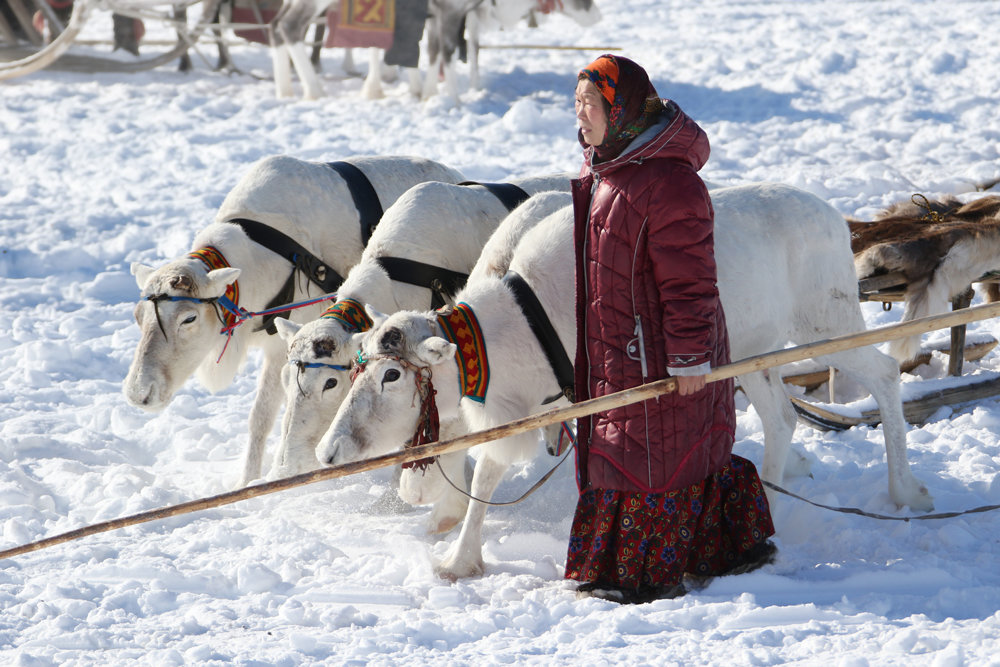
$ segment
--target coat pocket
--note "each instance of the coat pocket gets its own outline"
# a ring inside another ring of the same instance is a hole
[[[636,325],[634,331],[635,337],[629,340],[626,346],[626,354],[630,359],[639,361],[644,384],[648,375],[646,354],[642,326],[640,317],[636,314],[635,319]]]

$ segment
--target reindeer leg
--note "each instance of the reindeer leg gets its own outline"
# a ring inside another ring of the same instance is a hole
[[[929,511],[933,509],[933,499],[926,487],[913,475],[908,462],[906,448],[906,434],[907,426],[903,412],[898,377],[898,366],[894,359],[871,347],[863,347],[831,355],[824,360],[865,386],[876,400],[880,411],[886,450],[890,498],[899,506],[906,505],[916,511]]]
[[[421,98],[426,100],[431,98],[438,94],[438,80],[439,74],[444,66],[440,54],[432,60],[426,76],[424,77]]]
[[[487,505],[473,500],[470,504],[458,540],[452,546],[446,558],[436,569],[438,576],[454,581],[460,578],[484,574],[484,566],[482,555],[482,531]],[[485,453],[478,460],[473,477],[471,493],[475,498],[486,500],[490,499],[508,467],[508,464],[497,462]],[[501,440],[490,446],[501,446]]]
[[[362,94],[364,98],[369,100],[380,99],[384,97],[384,92],[382,86],[382,64],[383,50],[373,47],[369,49],[369,69],[362,88]]]
[[[478,62],[479,52],[479,20],[477,12],[473,11],[468,14],[466,27],[467,39],[467,57],[469,65],[469,74],[470,88],[474,90],[480,89],[481,85]]]
[[[191,59],[186,50],[179,58],[178,71],[185,72],[191,71],[193,67]],[[182,6],[176,6],[173,11],[173,18],[177,21],[186,24],[187,18],[186,9]],[[180,38],[180,33],[178,30],[178,35]]]
[[[286,44],[289,54],[303,87],[303,98],[309,100],[315,100],[323,97],[323,87],[310,59],[303,41]]]
[[[215,36],[218,58],[215,70],[230,72],[235,71],[234,64],[230,53],[225,41],[225,36],[222,29],[219,26],[224,16],[226,23],[230,23],[231,13],[231,0],[224,0],[217,5],[213,21],[213,26],[212,31]]]
[[[291,77],[291,62],[288,55],[287,46],[284,44],[277,44],[272,49],[272,60],[274,77],[276,88],[276,94],[278,98],[291,98],[294,94]]]
[[[739,382],[759,416],[763,427],[765,444],[761,474],[762,479],[778,485],[782,484],[787,466],[791,459],[795,473],[808,473],[808,461],[799,453],[793,451],[792,442],[797,419],[778,377],[765,377],[762,371],[739,376]],[[771,489],[764,489],[772,505],[775,500],[774,493]]]
[[[320,23],[316,25],[314,32],[314,45],[312,49],[310,59],[315,71],[322,72],[321,53],[324,43],[324,39],[326,27],[324,23]]]
[[[408,87],[410,94],[416,97],[420,96],[423,84],[419,70],[416,68],[406,68],[408,77]]]
[[[240,486],[244,487],[261,477],[264,450],[266,442],[284,398],[283,388],[280,379],[281,370],[284,364],[285,351],[279,340],[276,344],[265,347],[263,364],[258,381],[257,392],[250,414],[248,447],[246,452]]]
[[[447,481],[442,479],[435,482],[444,486],[438,498],[434,503],[429,520],[429,532],[439,534],[446,533],[454,528],[467,513],[469,501],[467,496],[453,488]],[[438,460],[444,473],[451,482],[467,492],[469,487],[469,474],[471,470],[468,454],[464,450],[450,453],[439,456]]]

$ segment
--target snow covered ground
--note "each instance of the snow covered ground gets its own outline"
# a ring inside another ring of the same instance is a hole
[[[427,507],[396,516],[370,511],[391,480],[382,470],[82,540],[0,562],[0,662],[7,664],[546,664],[995,664],[1000,647],[999,513],[989,512],[936,521],[886,522],[823,510],[787,497],[775,503],[779,558],[757,573],[717,581],[683,598],[630,607],[574,598],[573,585],[561,579],[575,492],[572,469],[566,466],[522,505],[490,509],[485,527],[487,574],[453,584],[435,578],[432,567],[456,535],[432,538],[423,531]],[[327,98],[314,102],[275,100],[271,81],[216,73],[201,60],[189,75],[168,66],[136,75],[46,72],[0,84],[0,549],[77,527],[230,490],[238,475],[258,361],[254,357],[231,388],[211,396],[192,379],[163,414],[149,415],[127,405],[120,390],[139,334],[131,314],[138,292],[127,266],[136,259],[156,265],[183,253],[252,160],[279,153],[328,161],[360,154],[412,154],[438,159],[483,182],[575,169],[580,162],[571,103],[576,74],[599,50],[483,50],[484,90],[463,92],[461,102],[412,100],[401,79],[380,102],[360,98],[361,79],[343,77],[339,52],[327,51],[323,63]],[[975,186],[1000,179],[998,2],[775,0],[603,0],[604,21],[586,30],[555,16],[538,28],[486,35],[484,43],[615,46],[648,68],[660,93],[675,99],[708,130],[714,151],[703,176],[720,186],[764,180],[787,182],[822,196],[844,214],[863,218],[912,194],[976,196]],[[943,512],[1000,503],[1000,401],[987,400],[938,414],[908,433],[910,461]],[[826,434],[801,426],[795,443],[812,461],[812,476],[786,479],[788,489],[819,502],[905,517],[888,499],[881,429]],[[740,405],[736,452],[761,462],[761,421],[745,402]],[[518,496],[554,462],[544,454],[500,485],[498,499]],[[237,64],[247,72],[269,74],[269,54],[254,44],[234,49]],[[876,304],[864,306],[870,326],[898,321],[900,308],[886,313]],[[942,376],[946,364],[939,357],[906,382]],[[996,351],[967,369],[971,374],[1000,371]],[[96,16],[88,32],[107,38],[112,20]],[[1000,336],[1000,323],[971,326],[972,334]]]

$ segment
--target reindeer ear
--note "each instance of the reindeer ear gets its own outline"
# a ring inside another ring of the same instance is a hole
[[[360,332],[352,334],[349,340],[349,344],[352,350],[358,350],[362,349],[365,340],[368,336],[369,332],[367,331],[365,332]]]
[[[130,271],[136,278],[137,283],[140,289],[144,289],[155,269],[152,267],[139,262],[133,262],[130,266]]]
[[[291,343],[297,332],[301,329],[303,325],[289,321],[290,320],[280,317],[273,319],[278,334],[282,340],[289,344]]]
[[[240,268],[233,268],[231,267],[212,270],[207,273],[208,283],[207,287],[204,291],[204,296],[211,297],[222,296],[225,292],[227,285],[231,284],[237,280],[241,272]]]
[[[381,313],[369,304],[365,304],[365,310],[368,315],[373,321],[372,329],[378,328],[380,325],[388,319],[388,315]]]
[[[457,346],[440,337],[432,336],[420,342],[416,350],[417,357],[426,364],[433,366],[444,362],[451,358],[453,358],[457,350]]]

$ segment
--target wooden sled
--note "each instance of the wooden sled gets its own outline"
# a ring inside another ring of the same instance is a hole
[[[901,372],[910,372],[920,365],[930,362],[934,351],[949,355],[949,377],[938,380],[924,380],[919,383],[919,395],[903,399],[904,418],[911,424],[921,424],[943,406],[954,407],[1000,394],[1000,376],[993,374],[975,377],[956,385],[956,378],[961,376],[964,361],[975,361],[984,357],[997,346],[998,341],[990,335],[967,342],[965,325],[952,327],[950,341],[923,345],[917,357],[901,366]],[[790,397],[801,422],[823,430],[843,430],[860,425],[876,426],[881,420],[877,409],[855,412],[832,403],[821,405],[796,397]],[[859,297],[861,301],[880,301],[887,310],[893,302],[905,301],[906,283],[901,273],[890,273],[859,280]],[[808,391],[812,391],[831,379],[831,368],[787,375],[783,379],[786,383],[804,387]],[[971,287],[951,301],[953,311],[969,307],[973,294]],[[999,278],[994,271],[983,276],[975,282],[993,282]],[[913,384],[907,384],[905,391],[911,392],[918,391]]]
[[[926,380],[903,386],[912,396],[903,400],[904,416],[909,424],[922,424],[941,407],[956,408],[968,403],[1000,395],[1000,375],[992,373],[979,376],[968,377],[958,385],[955,378],[943,378],[939,380]],[[820,405],[797,397],[790,397],[800,421],[808,425],[824,430],[846,430],[854,426],[863,425],[873,426],[879,424],[881,420],[878,408],[860,411],[852,411],[848,408],[827,404]],[[915,384],[919,384],[919,393],[916,393]]]
[[[807,392],[813,391],[830,380],[830,369],[818,369],[785,375],[782,379],[787,384],[803,387]],[[949,356],[951,352],[951,343],[943,341],[922,345],[920,353],[912,360],[901,366],[900,370],[907,373],[911,372],[919,366],[930,362],[935,351]],[[990,336],[972,341],[967,341],[964,350],[964,361],[976,361],[984,357],[998,345],[998,340]]]
[[[133,60],[118,60],[113,58],[74,53],[63,53],[50,64],[46,65],[45,69],[78,73],[104,72],[109,73],[132,73],[150,70],[178,59],[187,52],[189,45],[181,39],[172,49],[157,55]],[[0,46],[0,62],[9,61],[19,61],[30,57],[39,50],[23,45]]]
[[[182,5],[171,5],[166,0],[158,9],[155,3],[136,4],[136,0],[114,0],[97,7],[98,0],[76,0],[69,20],[52,42],[41,43],[41,37],[31,25],[30,17],[24,18],[28,8],[25,0],[6,0],[17,23],[0,17],[0,81],[30,74],[48,68],[79,72],[117,72],[124,73],[145,71],[170,62],[184,56],[210,24],[220,0],[184,0]],[[95,9],[110,9],[121,15],[146,21],[165,21],[177,30],[178,38],[176,44],[165,52],[143,59],[128,61],[89,55],[66,53]],[[174,18],[172,13],[180,7],[187,8],[202,3],[202,16],[190,26]]]

